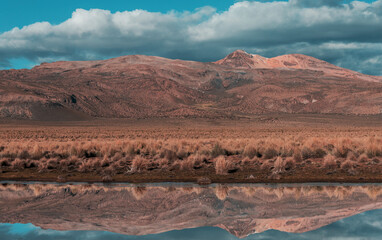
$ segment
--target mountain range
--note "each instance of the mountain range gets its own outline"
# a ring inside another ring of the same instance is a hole
[[[42,64],[31,69],[9,70],[0,70],[0,118],[13,119],[57,120],[72,120],[92,118],[230,118],[246,117],[257,114],[276,113],[328,113],[365,115],[382,113],[382,77],[366,75],[336,66],[324,61],[309,56],[298,54],[285,55],[272,58],[267,58],[238,50],[215,62],[201,62],[176,60],[153,56],[133,55],[98,61],[64,61]]]

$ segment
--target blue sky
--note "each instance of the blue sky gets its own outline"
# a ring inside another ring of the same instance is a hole
[[[113,12],[120,11],[128,11],[138,9],[142,9],[155,12],[162,12],[164,13],[172,10],[181,11],[192,11],[197,8],[205,6],[212,6],[221,11],[227,10],[232,5],[239,0],[184,0],[126,0],[111,0],[107,1],[103,0],[67,0],[63,1],[41,0],[2,0],[2,5],[0,9],[0,33],[11,29],[14,27],[22,27],[31,24],[35,22],[46,21],[57,24],[69,18],[74,10],[78,8],[89,9],[96,8],[103,9],[107,9]],[[374,0],[367,0],[364,2],[371,2]],[[346,2],[351,2],[347,0]]]
[[[162,1],[154,0],[142,0],[138,1],[128,0],[69,0],[63,1],[41,0],[3,0],[0,10],[0,69],[19,68],[29,68],[41,63],[62,60],[89,60],[102,59],[131,54],[141,54],[200,61],[214,61],[237,49],[242,49],[248,52],[269,57],[285,54],[300,53],[323,59],[339,66],[374,75],[382,75],[382,0],[366,0],[362,1],[342,0],[286,0],[270,1],[260,0],[246,1],[224,0],[197,0],[191,1],[169,0]]]
[[[0,9],[0,32],[6,31],[11,29],[14,27],[21,27],[35,22],[44,21],[48,21],[52,23],[57,24],[69,18],[74,10],[78,8],[89,9],[95,8],[102,9],[107,9],[113,12],[120,11],[128,11],[138,9],[142,9],[155,12],[167,12],[171,10],[182,11],[192,11],[197,8],[209,5],[221,10],[225,10],[236,1],[232,0],[167,0],[163,1],[155,0],[74,0],[57,1],[47,0],[2,0],[2,5]]]

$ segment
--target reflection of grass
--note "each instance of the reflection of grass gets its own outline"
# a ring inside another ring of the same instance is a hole
[[[227,174],[229,170],[238,171],[245,169],[260,168],[278,174],[312,163],[318,163],[311,165],[331,171],[342,170],[352,173],[361,166],[373,166],[377,168],[382,164],[382,138],[379,132],[374,130],[338,131],[306,129],[301,132],[286,129],[281,131],[270,130],[255,130],[222,126],[197,129],[179,128],[158,128],[126,129],[118,131],[111,131],[108,127],[92,128],[50,128],[42,130],[38,128],[26,128],[20,131],[6,129],[1,130],[3,137],[0,141],[0,168],[4,170],[37,169],[42,172],[56,169],[65,172],[91,172],[109,175],[121,173],[132,173],[149,171],[159,169],[174,171],[192,171],[208,168],[215,168],[217,174]],[[367,137],[373,134],[377,137]]]
[[[202,110],[206,110],[217,109],[214,103],[205,103],[203,104],[198,104],[194,105],[195,107],[196,108]]]

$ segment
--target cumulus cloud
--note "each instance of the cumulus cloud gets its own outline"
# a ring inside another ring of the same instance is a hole
[[[298,0],[265,2],[260,0],[235,2],[227,11],[219,12],[211,7],[204,7],[191,12],[176,12],[160,13],[138,10],[113,13],[107,10],[95,9],[88,10],[77,9],[68,20],[56,26],[46,22],[39,22],[20,28],[15,28],[0,35],[0,66],[8,67],[11,59],[25,58],[36,63],[48,60],[77,60],[100,59],[128,54],[142,54],[201,61],[213,61],[223,57],[233,50],[240,49],[270,57],[282,54],[300,53],[318,57],[344,67],[370,74],[382,75],[382,0],[378,0],[371,3],[356,1],[345,3],[340,0]]]

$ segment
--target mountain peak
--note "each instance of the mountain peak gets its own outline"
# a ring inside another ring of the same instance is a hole
[[[228,55],[224,58],[216,62],[217,64],[227,66],[238,68],[250,69],[253,68],[268,68],[266,62],[267,60],[268,59],[259,55],[254,55],[246,52],[242,50],[236,50]]]
[[[254,64],[254,56],[242,50],[237,50],[229,54],[224,58],[216,62],[217,64],[234,67],[237,68],[254,68],[252,67]]]
[[[246,56],[250,55],[248,56],[252,55],[246,52],[246,51],[239,49],[237,50],[236,50],[228,55],[248,55]]]
[[[236,68],[255,69],[271,69],[275,68],[292,69],[300,69],[323,70],[327,70],[327,68],[333,69],[342,70],[342,69],[329,63],[319,59],[309,56],[301,54],[290,54],[278,56],[272,58],[268,58],[258,55],[250,54],[242,50],[236,50],[228,55],[224,58],[216,62],[217,64]]]

